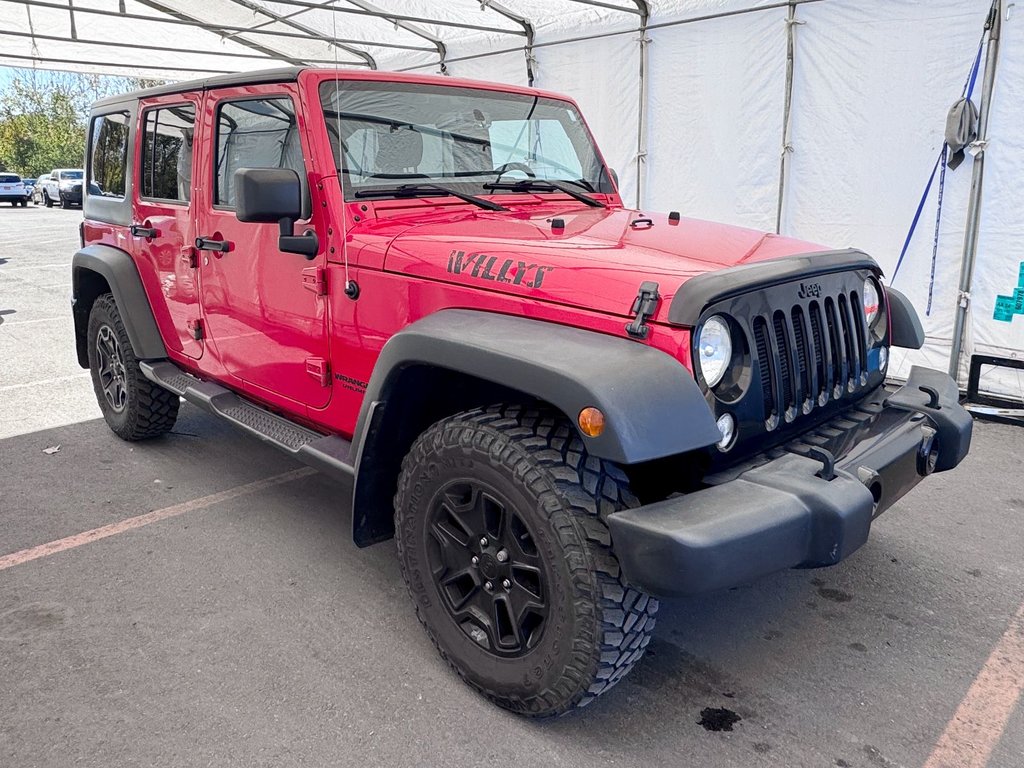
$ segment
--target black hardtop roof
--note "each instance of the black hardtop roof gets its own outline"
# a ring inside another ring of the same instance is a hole
[[[92,109],[122,104],[144,98],[161,95],[206,90],[211,88],[286,82],[295,81],[300,73],[310,67],[286,67],[248,72],[227,74],[213,77],[172,83],[157,87],[139,90],[104,98],[93,103]]]

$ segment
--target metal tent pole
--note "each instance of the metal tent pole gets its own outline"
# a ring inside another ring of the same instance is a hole
[[[647,129],[646,125],[648,94],[649,46],[652,41],[648,36],[647,26],[650,18],[650,8],[646,0],[636,0],[637,7],[640,12],[640,50],[639,85],[638,130],[636,164],[636,207],[640,208],[642,204],[644,174],[647,152]]]
[[[983,188],[984,169],[988,139],[988,125],[997,64],[1004,0],[994,0],[986,25],[989,35],[982,92],[980,99],[978,137],[974,145],[978,151],[974,160],[959,284],[951,353],[949,363],[949,375],[957,381],[967,316],[970,309],[970,294],[977,255]]]
[[[788,4],[788,14],[785,22],[787,26],[787,53],[782,142],[780,157],[780,168],[776,224],[775,232],[781,235],[781,227],[784,205],[789,156],[793,150],[791,143],[791,120],[794,80],[795,46],[795,29],[797,25],[805,23],[796,19],[797,2],[791,0]]]

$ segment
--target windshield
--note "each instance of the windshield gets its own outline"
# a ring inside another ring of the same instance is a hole
[[[484,186],[496,181],[511,182],[532,178],[568,182],[590,191],[609,192],[613,190],[580,115],[570,103],[554,99],[495,91],[432,85],[345,80],[327,80],[320,87],[321,101],[335,158],[348,199],[375,189],[384,190],[405,184],[437,183],[470,194],[495,194]]]
[[[16,175],[10,174],[0,174],[0,183],[10,184],[13,183],[19,183],[22,181],[20,177]]]
[[[60,180],[81,180],[83,177],[83,171],[79,170],[73,170],[71,171],[64,171],[60,172]]]

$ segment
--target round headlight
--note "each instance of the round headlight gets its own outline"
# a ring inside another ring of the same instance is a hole
[[[880,315],[880,296],[878,286],[874,278],[869,277],[865,280],[862,293],[863,305],[867,326],[871,327],[875,320]]]
[[[706,320],[702,326],[698,335],[697,356],[701,372],[708,386],[713,387],[720,382],[726,372],[732,356],[732,343],[728,323],[724,318],[716,315]]]

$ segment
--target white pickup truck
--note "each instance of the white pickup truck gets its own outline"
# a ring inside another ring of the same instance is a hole
[[[55,204],[59,204],[63,208],[67,208],[73,205],[81,206],[83,198],[83,187],[84,171],[80,169],[55,169],[50,173],[50,177],[44,184],[42,192],[43,201],[47,207],[51,207]]]

